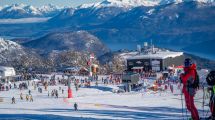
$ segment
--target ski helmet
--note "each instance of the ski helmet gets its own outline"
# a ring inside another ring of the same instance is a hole
[[[192,64],[192,60],[190,58],[186,58],[184,61],[184,66],[186,67],[190,67]]]
[[[210,85],[212,86],[215,85],[215,71],[214,70],[212,71],[207,75],[206,80],[209,86]]]

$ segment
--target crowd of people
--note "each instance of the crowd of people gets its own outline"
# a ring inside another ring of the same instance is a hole
[[[201,89],[199,78],[197,71],[197,67],[195,63],[193,63],[191,59],[185,59],[184,64],[183,72],[179,75],[179,80],[181,81],[174,81],[172,82],[167,79],[159,79],[155,81],[155,84],[159,87],[164,86],[163,90],[165,90],[169,89],[173,94],[175,89],[173,84],[174,84],[178,85],[177,89],[181,89],[183,86],[181,95],[185,96],[184,97],[184,102],[186,106],[186,108],[191,114],[191,118],[194,120],[199,120],[200,118],[199,114],[194,101],[196,93],[197,90]],[[64,95],[64,91],[63,87],[59,87],[59,89],[48,89],[49,86],[67,86],[69,85],[68,80],[63,77],[62,78],[58,78],[57,79],[55,75],[48,79],[44,76],[40,76],[41,80],[37,82],[33,81],[32,82],[32,87],[33,87],[35,91],[37,87],[38,93],[43,93],[43,90],[44,91],[48,93],[48,97],[50,96],[53,98],[59,98],[59,94],[60,94]],[[100,78],[101,82],[98,82],[98,76],[95,76],[91,78],[78,78],[80,79],[71,78],[71,80],[74,84],[76,92],[77,91],[83,87],[89,87],[92,85],[92,81],[97,87],[100,84],[108,85],[109,84],[114,85],[118,85],[122,83],[122,76],[120,75],[110,75],[110,76]],[[12,84],[8,84],[7,86],[0,84],[0,90],[9,90],[13,88],[15,89],[24,90],[28,90],[27,94],[20,93],[20,98],[21,102],[25,98],[26,102],[34,102],[32,92],[29,88],[30,88],[30,84],[28,80],[23,82],[19,82],[18,85],[18,89],[17,87],[17,83],[14,83],[13,87]],[[215,119],[215,72],[211,71],[208,75],[206,80],[208,84],[208,89],[211,93],[210,101],[209,105],[211,113],[210,119]],[[155,77],[154,73],[149,72],[144,74],[140,75],[142,79],[149,77]],[[11,104],[16,104],[16,99],[13,95]],[[74,102],[74,108],[77,112],[78,108],[78,104]]]

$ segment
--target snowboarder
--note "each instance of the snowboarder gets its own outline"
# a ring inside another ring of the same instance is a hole
[[[12,97],[12,104],[15,104],[15,99],[16,98]]]
[[[183,85],[183,87],[182,91],[184,95],[187,108],[191,113],[192,119],[195,120],[199,120],[199,115],[195,105],[194,104],[194,98],[196,91],[196,86],[198,86],[194,84],[196,84],[198,80],[197,79],[196,64],[192,63],[191,59],[187,58],[186,60],[185,58],[184,65],[184,73],[183,73],[180,75],[181,81]]]
[[[207,76],[206,79],[208,86],[209,84],[208,90],[211,91],[211,95],[209,103],[210,110],[211,112],[211,117],[210,115],[209,119],[214,120],[215,120],[215,71],[211,71]]]
[[[74,110],[77,111],[78,110],[78,106],[77,103],[74,103]]]
[[[27,91],[29,92],[29,95],[31,95],[31,90]]]

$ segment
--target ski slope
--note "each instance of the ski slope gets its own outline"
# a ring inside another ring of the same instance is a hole
[[[180,91],[175,87],[174,93],[171,93],[169,89],[165,92],[161,92],[145,91],[135,91],[128,93],[112,93],[113,89],[117,89],[117,85],[104,85],[100,82],[98,86],[95,86],[93,83],[91,88],[87,88],[83,87],[76,91],[74,86],[72,86],[73,94],[73,98],[69,99],[67,97],[67,87],[62,85],[52,86],[48,86],[48,90],[48,91],[44,91],[44,87],[40,86],[43,88],[43,93],[40,93],[31,86],[31,82],[29,88],[32,92],[34,102],[28,102],[24,100],[21,101],[19,98],[20,93],[23,93],[25,99],[25,94],[28,94],[28,90],[23,90],[13,89],[9,91],[0,91],[0,96],[3,100],[3,102],[0,102],[0,120],[7,119],[33,120],[38,119],[49,120],[58,119],[65,120],[74,119],[78,120],[79,119],[117,119],[124,120],[134,119],[161,120],[178,120],[185,119],[186,119],[186,113],[184,108],[182,117],[182,111],[181,98]],[[202,105],[202,90],[199,90],[196,96],[196,101],[195,101],[201,116],[203,116]],[[60,87],[65,90],[63,95],[59,90],[59,98],[48,97],[48,92],[49,91],[51,94],[51,90],[56,89]],[[73,105],[76,101],[78,105],[78,111],[74,111]],[[16,104],[11,104],[11,98],[14,96],[16,99]],[[206,105],[204,114],[206,114],[208,108]]]

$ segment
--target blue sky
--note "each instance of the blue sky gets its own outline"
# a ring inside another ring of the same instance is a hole
[[[87,3],[91,3],[101,1],[103,0],[0,0],[0,6],[6,5],[17,4],[15,3],[20,4],[21,4],[21,3],[35,6],[39,6],[47,4],[52,4],[60,6],[70,6],[74,7],[79,5],[82,4]]]

